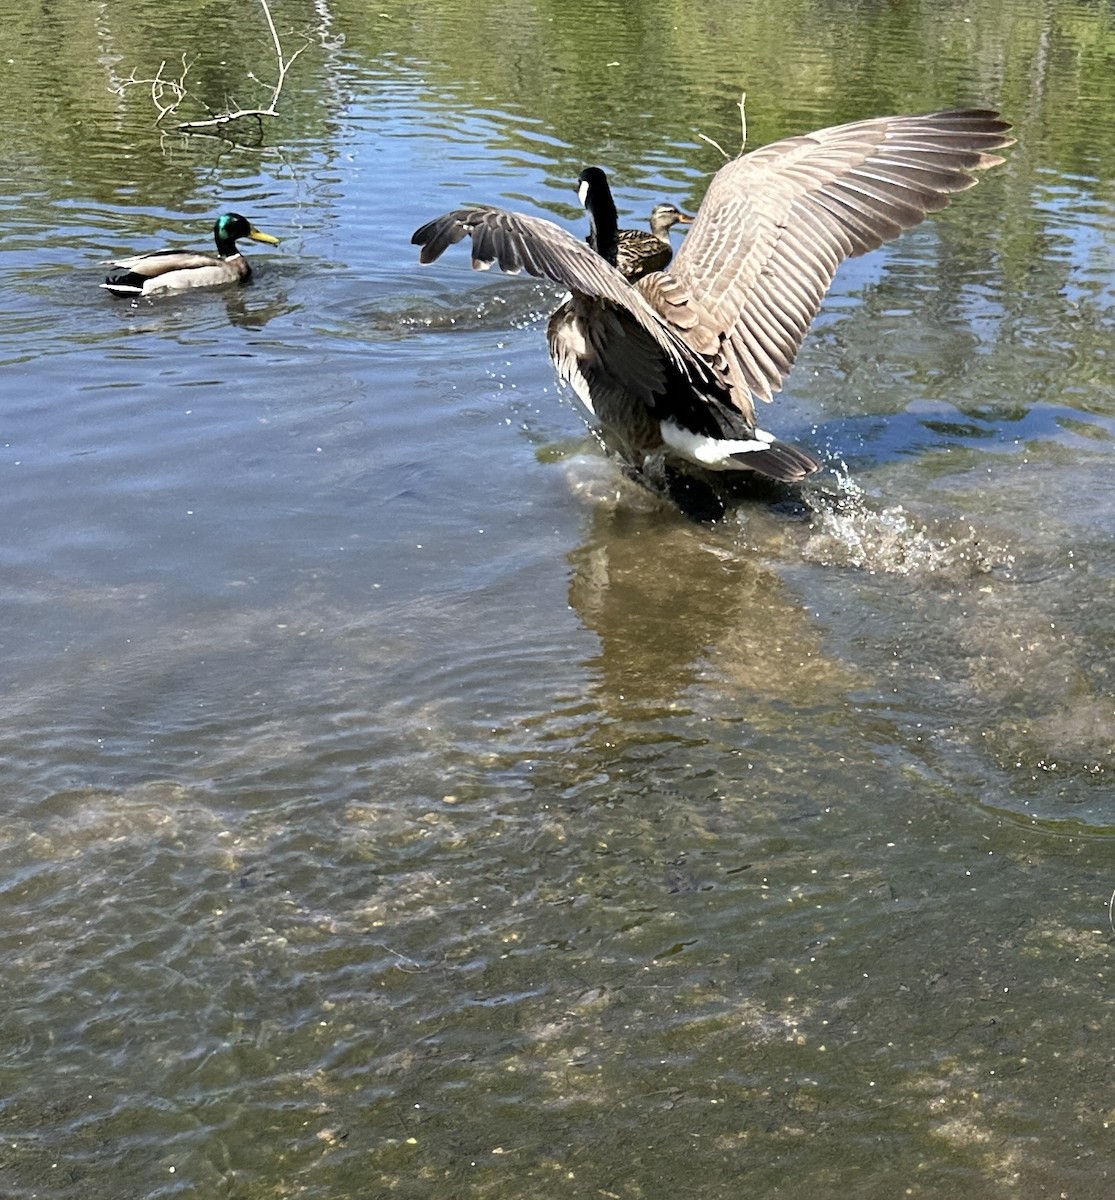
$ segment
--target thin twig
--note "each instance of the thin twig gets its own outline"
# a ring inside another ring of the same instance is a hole
[[[723,148],[720,144],[710,137],[702,133],[698,132],[697,137],[716,148],[723,156],[726,160],[730,160],[731,156]]]
[[[184,82],[191,65],[184,53],[182,59],[183,68],[181,76],[176,80],[162,75],[166,65],[166,60],[162,61],[154,77],[145,79],[137,78],[134,71],[128,79],[124,80],[111,90],[115,94],[122,96],[130,86],[149,86],[152,101],[158,114],[154,125],[159,125],[163,119],[175,111],[186,97],[188,92]],[[168,91],[174,99],[172,103],[167,104],[163,102]]]
[[[746,147],[747,135],[747,124],[745,108],[746,100],[746,91],[741,96],[738,106],[740,113],[742,132],[740,149],[736,157],[742,156]],[[732,157],[720,144],[710,137],[698,131],[697,137],[711,145],[719,151],[725,159],[730,161]]]
[[[282,67],[283,61],[283,53],[281,44],[266,0],[261,0],[262,5],[267,23],[271,34],[277,57],[280,65],[281,77],[285,72]]]

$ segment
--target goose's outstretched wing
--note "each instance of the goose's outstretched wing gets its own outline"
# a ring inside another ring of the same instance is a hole
[[[841,261],[884,244],[948,204],[950,195],[975,185],[973,173],[1004,161],[992,152],[1012,144],[1007,123],[991,110],[955,110],[915,116],[868,119],[773,143],[727,163],[715,176],[668,274],[640,282],[658,309],[672,318],[695,350],[720,359],[731,377],[734,403],[753,422],[753,397],[769,400],[782,383]]]
[[[412,235],[412,243],[421,247],[420,262],[433,263],[447,248],[468,236],[471,240],[472,262],[475,269],[486,269],[495,264],[506,273],[526,272],[561,284],[588,306],[616,310],[615,331],[624,330],[630,344],[622,350],[606,346],[597,347],[602,356],[619,360],[637,350],[646,359],[645,370],[649,372],[656,353],[664,355],[670,367],[681,373],[698,392],[708,391],[710,398],[726,398],[727,385],[720,369],[691,346],[670,322],[665,321],[643,294],[632,287],[622,273],[580,239],[548,220],[487,206],[476,206],[447,213],[425,224]]]

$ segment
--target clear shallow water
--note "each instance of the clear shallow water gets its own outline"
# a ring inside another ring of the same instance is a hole
[[[1111,150],[1094,132],[1110,83],[1111,24],[1091,6],[843,9],[838,31],[817,5],[647,11],[638,23],[607,3],[551,11],[420,5],[373,14],[340,5],[276,8],[279,26],[316,36],[263,151],[157,135],[144,94],[117,101],[105,85],[203,41],[198,10],[60,5],[55,24],[8,13],[21,42],[0,105],[0,262],[0,657],[5,810],[0,879],[0,1193],[21,1196],[807,1196],[1107,1197],[1111,1188],[1110,925],[1113,738],[1112,252]],[[1021,137],[1008,165],[888,251],[845,267],[771,422],[831,465],[795,507],[748,507],[712,530],[690,526],[624,484],[558,396],[539,330],[557,289],[469,271],[464,253],[419,270],[408,236],[421,221],[466,199],[490,200],[579,221],[570,182],[587,160],[608,165],[632,220],[663,196],[694,205],[719,158],[697,131],[734,147],[744,86],[753,142],[870,113],[981,101],[1003,105]],[[98,290],[100,258],[169,241],[201,245],[214,213],[235,206],[285,241],[278,252],[254,246],[250,288],[129,305]],[[262,71],[267,39],[246,13],[238,42],[192,67],[199,84],[247,101],[246,70]]]

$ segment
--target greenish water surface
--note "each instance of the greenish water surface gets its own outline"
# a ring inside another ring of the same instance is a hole
[[[1110,895],[1115,887],[1115,363],[1115,18],[1096,3],[728,2],[275,0],[271,12],[291,67],[273,117],[186,137],[174,123],[268,102],[278,66],[261,5],[0,3],[0,704],[0,1196],[7,1200],[434,1198],[668,1200],[732,1197],[1103,1200],[1115,1186]],[[560,290],[537,280],[471,272],[463,249],[420,269],[410,232],[466,200],[514,206],[584,230],[573,182],[586,163],[608,169],[627,225],[663,198],[693,208],[739,132],[740,92],[746,91],[749,145],[858,117],[975,104],[1001,108],[1020,139],[1005,163],[948,210],[879,253],[845,265],[767,425],[826,460],[795,506],[747,506],[712,528],[690,524],[633,489],[603,456],[553,379],[542,330]],[[100,291],[101,260],[167,244],[205,245],[215,214],[241,210],[283,246],[252,246],[249,287],[131,303]],[[182,79],[187,95],[159,122],[155,78]]]

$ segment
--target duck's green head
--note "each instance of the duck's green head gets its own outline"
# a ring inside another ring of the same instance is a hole
[[[214,237],[219,253],[224,257],[235,254],[237,240],[246,238],[263,243],[278,245],[280,239],[258,230],[243,216],[237,213],[228,213],[219,217],[214,226]]]

